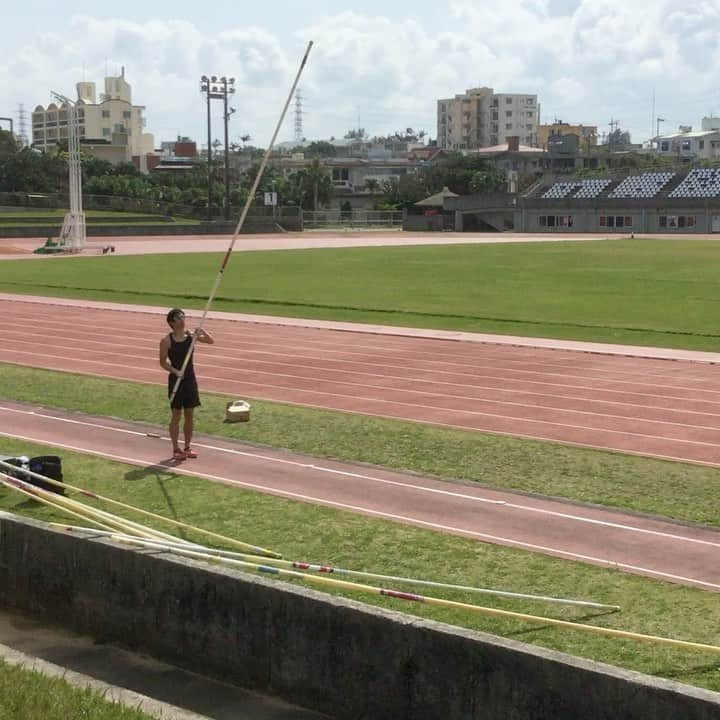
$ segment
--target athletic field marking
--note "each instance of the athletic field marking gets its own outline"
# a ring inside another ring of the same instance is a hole
[[[655,536],[675,540],[720,548],[720,543],[702,539],[615,522],[515,503],[419,485],[320,465],[264,455],[259,453],[228,448],[196,442],[195,446],[210,450],[251,458],[345,477],[349,477],[424,492],[452,497],[524,511],[547,515],[573,521]],[[0,410],[39,417],[50,420],[142,437],[149,437],[166,441],[170,439],[145,432],[56,416],[43,413],[0,406]]]
[[[388,513],[370,508],[342,503],[284,490],[269,487],[209,474],[183,469],[178,474],[213,480],[225,484],[244,487],[315,504],[335,507],[341,509],[453,533],[475,537],[490,542],[538,552],[560,555],[570,559],[595,563],[615,569],[623,569],[686,583],[699,585],[716,590],[720,590],[720,584],[705,581],[596,557],[545,546],[539,545],[442,524],[426,521],[416,518]],[[144,463],[128,457],[101,452],[62,443],[52,443],[56,447],[106,458],[125,463],[143,467]],[[15,434],[3,432],[7,437],[37,443],[37,439]],[[169,473],[174,471],[173,466],[166,466]]]

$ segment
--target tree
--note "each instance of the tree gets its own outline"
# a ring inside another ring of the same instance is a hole
[[[631,144],[631,137],[630,133],[619,128],[617,128],[608,135],[608,139],[607,141],[609,146],[625,146]]]
[[[322,205],[328,204],[332,197],[333,187],[332,179],[327,169],[316,158],[307,166],[290,174],[284,187],[285,197],[295,204],[307,209],[317,210]]]
[[[465,156],[461,154],[452,154],[445,159],[433,165],[425,171],[426,183],[431,192],[439,192],[445,185],[452,191],[461,195],[468,194],[474,191],[470,185],[477,173],[483,173],[476,180],[476,187],[482,187],[482,191],[501,188],[504,182],[504,178],[493,163],[483,159]]]
[[[345,139],[363,140],[367,138],[366,132],[364,128],[359,128],[357,129],[352,129],[347,132],[344,136]]]
[[[479,170],[472,175],[469,186],[471,192],[476,193],[491,192],[501,189],[506,183],[506,179],[503,173],[494,166],[491,165],[483,170]]]
[[[377,179],[373,178],[367,178],[364,185],[365,189],[372,194],[376,193],[379,189],[380,185]]]
[[[383,200],[378,204],[378,209],[396,209],[409,208],[416,202],[426,197],[430,194],[423,175],[408,173],[399,177],[386,180],[382,183],[381,188],[383,195]]]
[[[332,143],[325,141],[313,141],[308,147],[301,151],[305,153],[306,156],[311,157],[335,157],[337,153],[337,149]]]

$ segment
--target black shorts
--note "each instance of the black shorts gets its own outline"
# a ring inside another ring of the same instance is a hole
[[[171,405],[172,409],[190,409],[201,406],[197,382],[195,377],[186,377],[181,381],[180,385]],[[177,378],[173,375],[168,375],[168,399],[171,397]]]

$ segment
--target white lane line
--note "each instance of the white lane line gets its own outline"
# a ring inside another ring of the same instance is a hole
[[[445,392],[435,392],[428,390],[421,390],[357,382],[346,380],[261,369],[249,367],[247,363],[243,367],[224,365],[218,362],[207,362],[213,372],[226,371],[242,375],[257,375],[303,382],[318,383],[324,382],[328,385],[347,386],[353,390],[357,388],[374,390],[380,392],[399,392],[412,396],[426,396],[430,398],[444,398],[452,401],[456,400],[509,408],[579,415],[591,418],[604,418],[629,422],[676,427],[717,433],[720,439],[720,425],[711,426],[665,419],[659,419],[629,415],[619,415],[607,412],[602,412],[510,400],[500,400],[482,397],[480,393],[476,395],[463,395]],[[318,368],[310,368],[325,373],[345,373],[358,374],[395,380],[414,380],[407,378],[341,370]],[[474,413],[479,412],[456,407],[428,406],[416,404],[420,407],[431,407],[445,410]],[[86,351],[85,358],[87,362],[103,362],[87,357],[91,352],[106,358],[106,354],[99,350]],[[34,347],[42,344],[38,342],[16,339],[13,343]],[[286,365],[297,369],[297,365],[290,363],[263,361],[248,361],[260,364],[273,364]],[[126,353],[125,359],[142,360],[148,359],[146,355]],[[57,350],[77,350],[74,346],[54,344],[53,348]],[[503,417],[534,420],[538,422],[554,422],[535,418],[528,418],[511,415]],[[419,385],[430,386],[435,381],[415,380]],[[216,355],[213,360],[230,359],[230,356]],[[688,414],[702,414],[720,418],[720,414],[698,413],[689,412]],[[667,412],[680,413],[686,412],[676,408]],[[212,379],[220,379],[214,376],[203,376]],[[589,406],[594,401],[584,400]],[[558,396],[558,400],[564,400],[564,396]],[[367,398],[372,399],[384,400],[380,398]],[[30,350],[18,352],[33,352]],[[603,430],[608,428],[597,428]]]
[[[436,375],[453,375],[476,379],[494,379],[506,382],[511,382],[562,388],[570,388],[574,390],[590,390],[597,394],[604,393],[611,393],[629,396],[660,398],[673,401],[682,400],[687,400],[687,393],[693,392],[702,393],[720,393],[720,390],[698,387],[689,387],[670,385],[653,385],[652,388],[661,387],[686,393],[684,395],[666,395],[655,393],[639,392],[594,386],[576,385],[538,380],[524,379],[473,373],[464,373],[456,371],[417,367],[413,367],[409,369]],[[386,368],[394,368],[400,370],[408,370],[408,365],[393,365],[340,358],[332,361],[341,364],[359,364],[381,369]],[[559,377],[574,377],[583,381],[594,380],[603,383],[613,382],[583,375],[569,376],[565,373],[553,373]],[[720,400],[695,399],[691,401],[717,405]],[[497,369],[494,364],[473,366],[491,371]],[[273,351],[263,351],[251,350],[252,353],[273,354]],[[309,356],[300,355],[299,358],[309,357],[317,360],[317,355]],[[269,345],[257,343],[263,348]],[[311,352],[313,348],[304,348]],[[381,377],[392,377],[384,375],[380,374]],[[338,372],[346,372],[341,368]],[[531,373],[542,375],[547,373]],[[628,382],[627,384],[642,384]],[[446,383],[450,384],[462,384],[460,383]],[[285,349],[285,346],[277,346]],[[250,341],[250,345],[255,344]],[[586,400],[589,398],[580,398]]]
[[[426,426],[473,432],[500,437],[551,443],[557,445],[581,449],[606,452],[616,455],[627,455],[650,459],[714,468],[720,468],[720,462],[684,456],[610,445],[589,441],[576,441],[547,434],[531,434],[526,432],[499,430],[491,428],[425,419],[398,414],[392,414],[375,411],[351,409],[308,401],[299,401],[280,396],[274,396],[263,393],[254,395],[251,390],[250,395],[260,401],[279,403],[296,407],[307,408],[387,420],[407,422]],[[126,382],[132,382],[155,387],[162,383],[147,380],[144,367],[141,376],[125,375],[100,374],[99,377]],[[48,370],[47,363],[27,360],[22,364],[16,358],[4,361],[11,364]],[[76,374],[98,378],[98,371],[84,370],[76,367],[72,370],[64,369],[54,370],[63,374]],[[207,392],[217,395],[225,393],[225,388],[213,385]],[[657,437],[650,437],[654,440],[663,440],[666,444],[685,441]],[[260,387],[258,384],[249,384],[238,381],[232,381],[234,385]],[[18,353],[46,358],[48,356],[28,353]],[[108,366],[112,363],[100,363]]]
[[[683,576],[643,567],[582,554],[548,546],[540,545],[443,524],[436,523],[409,516],[393,514],[370,508],[333,501],[308,495],[219,476],[168,466],[163,466],[171,473],[213,480],[224,484],[244,487],[304,502],[334,507],[340,509],[457,534],[473,537],[493,543],[560,556],[570,559],[594,563],[615,569],[620,569],[671,580],[687,584],[693,584],[720,591],[720,584]],[[50,442],[51,445],[68,450],[111,459],[120,462],[143,467],[146,462],[124,456],[101,452],[64,443]],[[2,435],[29,442],[44,443],[34,438],[3,432]]]
[[[396,481],[376,476],[309,463],[266,455],[259,453],[195,442],[196,447],[229,454],[340,476],[354,478],[416,491],[462,499],[485,504],[500,505],[506,508],[546,515],[572,521],[665,538],[679,541],[720,548],[720,543],[708,540],[616,522],[569,513],[557,511],[469,494],[428,487],[408,482]],[[0,410],[38,417],[45,419],[142,437],[148,437],[148,433],[52,415],[38,412],[0,406]],[[162,441],[170,438],[157,437]]]
[[[522,417],[459,408],[445,407],[404,401],[331,392],[315,389],[307,389],[271,383],[262,383],[214,376],[203,372],[198,374],[201,380],[222,382],[225,386],[230,384],[256,387],[264,389],[269,388],[286,392],[302,393],[306,395],[318,395],[349,400],[407,407],[417,409],[514,422],[523,422],[528,424],[599,433],[606,433],[623,437],[629,436],[660,441],[717,448],[719,443],[702,440],[695,440],[623,430]],[[73,361],[71,362],[110,366],[116,369],[117,363],[95,360],[89,360],[18,350],[13,350],[14,354]],[[147,368],[123,364],[124,369],[144,371]],[[700,428],[679,424],[679,427],[688,427],[720,433],[717,428]],[[435,420],[419,420],[415,418],[408,418],[409,420],[437,425]],[[507,435],[521,437],[513,430],[500,433]],[[469,428],[476,431],[487,432],[484,428]],[[362,411],[367,414],[378,415],[376,412]],[[279,402],[288,402],[282,398]],[[561,443],[565,440],[555,440]]]
[[[463,368],[470,370],[490,370],[497,369],[497,363],[487,363],[488,359],[505,360],[500,357],[482,358],[475,362],[462,363],[445,360],[415,358],[411,357],[404,364],[393,364],[401,362],[399,358],[380,354],[377,347],[362,352],[349,349],[337,350],[337,342],[330,348],[318,348],[312,344],[300,345],[294,342],[293,347],[312,353],[320,351],[323,355],[356,356],[366,358],[369,351],[373,353],[374,361],[348,359],[344,357],[335,358],[334,362],[349,363],[356,362],[373,367],[417,370],[434,373],[461,375],[471,378],[479,377],[477,372],[462,372]],[[506,366],[502,369],[509,373],[555,378],[572,378],[584,381],[588,381],[588,373],[580,374],[569,373],[558,366],[557,371],[518,369]],[[591,379],[601,383],[613,383],[640,386],[644,384],[641,379],[635,380],[592,376],[596,372],[614,374],[639,375],[643,378],[654,377],[656,373],[631,373],[620,370],[606,370],[595,367],[590,373]],[[661,384],[655,383],[652,387],[662,388],[684,392],[699,391],[703,388],[691,387],[667,383]],[[280,343],[273,343],[266,340],[255,341],[250,339],[248,344],[284,350],[286,346]],[[512,377],[507,379],[530,382],[541,382],[543,381]],[[720,389],[707,388],[707,392],[719,394]],[[132,332],[138,332],[136,327],[129,326]],[[30,322],[36,325],[41,324],[31,318]],[[443,365],[445,369],[426,364]],[[508,362],[526,362],[509,359]],[[668,378],[666,373],[657,376]],[[76,329],[76,324],[67,324]]]
[[[405,356],[411,355],[410,359],[417,363],[428,362],[475,370],[496,366],[487,362],[497,360],[504,363],[553,368],[559,371],[565,371],[570,367],[575,369],[576,363],[571,350],[566,358],[557,358],[553,363],[531,358],[514,358],[501,354],[489,353],[479,346],[474,354],[458,353],[452,347],[449,353],[453,358],[467,360],[463,362],[436,359],[439,353],[416,349],[410,344],[405,347],[388,347],[386,343],[381,343],[382,352],[378,352],[378,343],[365,344],[357,343],[348,344],[341,350],[337,350],[337,341],[300,338],[292,343],[294,348],[317,354],[329,353],[367,358],[368,353],[372,353],[375,359],[382,362],[362,362],[367,365],[384,366],[400,368],[405,366],[391,364],[402,362]],[[273,352],[281,353],[287,346],[277,341],[277,334],[270,331],[264,334],[253,329],[253,335],[237,343],[237,334],[221,330],[215,332],[216,337],[223,340],[222,346],[244,352],[249,345],[279,349]],[[86,325],[85,330],[79,329],[76,322],[45,323],[35,316],[13,312],[7,314],[6,322],[22,322],[47,331],[56,331],[58,326],[67,327],[80,334],[100,336]],[[668,378],[668,371],[661,372],[592,367],[592,373],[603,373],[616,376],[638,377],[645,381],[649,377]],[[134,338],[156,344],[158,333],[140,329],[136,323],[122,323],[120,330],[127,333],[135,333]],[[543,370],[525,370],[521,368],[514,371],[546,374],[559,374]],[[461,374],[474,378],[475,374],[449,370],[445,372]],[[444,372],[437,368],[428,367],[426,372]],[[360,362],[342,358],[335,362]],[[642,382],[639,380],[615,380],[622,382]],[[574,377],[587,377],[587,375],[570,375]],[[611,381],[615,378],[609,377],[604,381]],[[412,368],[423,370],[420,366]]]

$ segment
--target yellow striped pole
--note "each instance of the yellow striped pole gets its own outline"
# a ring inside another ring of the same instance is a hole
[[[463,610],[484,615],[547,625],[587,633],[675,647],[682,649],[720,654],[720,646],[706,644],[595,626],[547,617],[522,613],[438,598],[419,595],[336,579],[320,575],[311,575],[296,571],[221,557],[185,548],[169,549],[179,555],[238,567],[255,572],[298,579],[311,583],[388,597],[440,607]],[[144,541],[138,539],[135,544],[142,545]]]
[[[158,549],[186,548],[204,552],[215,557],[243,560],[247,562],[263,562],[271,565],[315,573],[334,574],[435,588],[439,589],[472,593],[515,599],[607,610],[621,610],[620,606],[581,600],[538,595],[446,583],[406,577],[381,574],[289,560],[269,558],[199,546],[189,547],[187,543],[181,545],[176,542],[170,541],[165,543],[160,542],[153,545]],[[114,539],[130,543],[138,538],[114,535]]]
[[[142,509],[79,487],[74,486],[68,483],[58,481],[28,470],[21,470],[24,474],[59,488],[63,488],[72,492],[128,510],[187,530],[193,531],[210,538],[265,556],[278,558],[283,557],[279,553],[257,546],[253,545],[195,526]],[[17,467],[0,460],[0,472],[3,467],[16,471]]]

